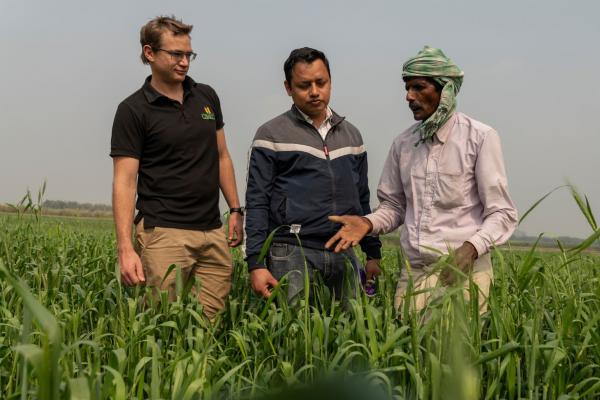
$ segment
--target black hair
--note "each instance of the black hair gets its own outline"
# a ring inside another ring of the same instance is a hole
[[[292,51],[289,56],[284,63],[284,70],[286,81],[291,84],[292,71],[295,64],[302,62],[310,64],[316,60],[322,60],[326,67],[329,75],[331,78],[331,74],[328,60],[324,53],[318,50],[312,48],[306,47],[302,47],[304,48],[299,48]]]

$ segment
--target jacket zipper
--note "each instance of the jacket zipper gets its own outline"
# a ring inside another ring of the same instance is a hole
[[[318,136],[321,140],[323,145],[323,151],[327,161],[327,165],[330,176],[331,186],[332,210],[332,215],[337,215],[337,205],[335,199],[336,187],[335,182],[335,178],[333,170],[331,164],[331,160],[328,147],[326,141],[329,134],[337,125],[337,124],[331,126],[324,139],[315,127],[307,122],[303,121],[307,125],[309,125],[312,129]]]
[[[326,142],[327,137],[331,131],[334,127],[333,125],[329,130],[325,136],[325,139],[322,138],[323,142],[324,151],[327,161],[327,165],[330,173],[331,179],[332,201],[332,215],[337,215],[337,205],[335,199],[336,199],[335,192],[336,194],[336,189],[334,173],[331,165],[331,161],[328,148]]]
[[[337,215],[337,205],[335,199],[335,194],[336,188],[333,170],[331,166],[331,161],[329,151],[326,141],[329,134],[337,125],[343,121],[343,117],[342,120],[331,126],[324,139],[318,131],[313,125],[302,119],[300,121],[311,128],[314,133],[321,139],[323,146],[323,150],[326,157],[328,169],[329,170],[331,185],[332,211],[332,215]]]

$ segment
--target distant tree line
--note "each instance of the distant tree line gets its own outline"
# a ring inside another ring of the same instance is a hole
[[[67,209],[76,210],[97,211],[108,212],[113,211],[110,205],[95,203],[81,203],[74,201],[52,200],[45,200],[42,204],[42,208],[50,209],[63,210]]]
[[[558,242],[566,248],[571,248],[576,246],[586,239],[577,237],[563,236],[542,236],[539,240],[537,236],[531,236],[522,231],[516,230],[508,242],[512,245],[521,246],[531,246],[537,242],[538,247],[547,248],[558,248]],[[390,233],[380,237],[380,239],[389,245],[399,245],[399,240],[398,233]],[[596,242],[589,247],[596,251],[600,250],[600,240],[596,240]]]
[[[543,236],[538,240],[538,236],[530,236],[520,230],[515,231],[510,240],[511,243],[516,244],[531,245],[538,241],[538,245],[542,247],[557,247],[557,241],[567,248],[575,246],[582,242],[585,239],[581,238],[568,236]],[[591,247],[596,249],[600,249],[600,241],[596,241]]]

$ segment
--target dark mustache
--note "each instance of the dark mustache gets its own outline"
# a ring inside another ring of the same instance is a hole
[[[410,102],[409,107],[412,111],[414,111],[418,110],[422,108],[418,103],[411,103]]]

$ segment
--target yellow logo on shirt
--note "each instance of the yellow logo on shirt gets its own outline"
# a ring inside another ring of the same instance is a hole
[[[209,106],[205,106],[204,109],[204,113],[201,114],[202,119],[207,120],[215,120],[215,114],[214,114]]]

